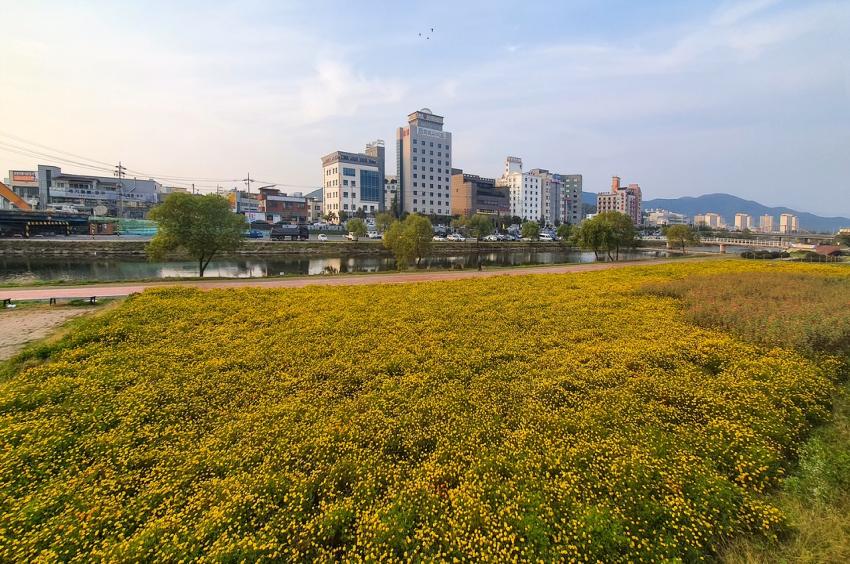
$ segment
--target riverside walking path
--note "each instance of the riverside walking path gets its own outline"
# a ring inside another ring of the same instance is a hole
[[[255,288],[297,288],[309,286],[333,286],[387,284],[453,280],[500,276],[513,276],[535,274],[557,274],[585,272],[644,265],[654,265],[678,262],[673,259],[646,260],[500,268],[491,268],[482,270],[438,271],[416,271],[370,274],[340,275],[321,275],[286,278],[244,278],[205,280],[166,280],[162,281],[92,284],[75,286],[69,285],[0,288],[0,300],[24,301],[29,300],[47,300],[51,298],[68,299],[97,297],[102,298],[123,297],[150,289],[176,286],[197,288],[203,290],[250,287]],[[709,257],[695,257],[688,260],[704,260]]]

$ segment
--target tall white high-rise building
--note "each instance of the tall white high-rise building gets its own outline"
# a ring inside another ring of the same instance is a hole
[[[399,187],[398,191],[400,211],[432,215],[443,215],[447,216],[451,214],[451,156],[452,134],[443,130],[443,117],[435,114],[427,107],[408,115],[408,125],[397,129],[397,172]]]
[[[504,174],[497,184],[508,188],[510,192],[510,212],[512,216],[517,216],[524,220],[540,221],[543,214],[543,206],[544,202],[542,191],[543,179],[528,172],[522,172],[522,158],[508,156],[506,160]]]

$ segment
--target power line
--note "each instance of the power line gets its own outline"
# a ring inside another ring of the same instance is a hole
[[[116,169],[114,164],[84,156],[46,145],[0,131],[0,137],[5,137],[26,144],[54,152],[50,153],[0,140],[0,151],[8,152],[38,159],[48,159],[59,164],[67,164],[90,170],[114,174]],[[194,182],[195,188],[203,188],[220,191],[220,184],[245,182],[247,179],[215,177],[199,177],[164,174],[154,174],[121,166],[124,175],[129,174],[135,177],[155,179],[180,186],[191,187]],[[263,184],[280,186],[286,188],[295,188],[307,190],[314,190],[321,187],[314,185],[298,185],[277,181],[261,180],[250,178],[250,182],[259,182]],[[74,157],[73,159],[52,153],[57,153]],[[217,184],[205,184],[213,182]]]

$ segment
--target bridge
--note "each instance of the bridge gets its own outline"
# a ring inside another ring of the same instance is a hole
[[[702,244],[715,245],[721,246],[721,253],[726,246],[741,246],[759,248],[766,248],[787,249],[791,247],[792,243],[786,240],[764,239],[719,238],[714,237],[707,237],[699,239]]]

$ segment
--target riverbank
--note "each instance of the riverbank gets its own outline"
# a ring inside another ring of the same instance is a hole
[[[432,271],[425,270],[337,275],[269,278],[207,279],[182,279],[145,282],[134,282],[102,284],[37,286],[33,287],[10,287],[0,288],[0,299],[8,299],[16,301],[33,300],[45,300],[53,298],[123,297],[149,289],[174,286],[185,286],[203,289],[252,287],[269,288],[298,288],[308,286],[324,286],[386,284],[479,278],[498,276],[515,276],[531,274],[555,274],[596,271],[640,265],[657,265],[683,260],[679,258],[665,258],[629,261],[494,268],[489,267],[481,271],[472,269]],[[690,256],[690,260],[696,261],[718,259],[722,257]]]
[[[139,239],[117,240],[82,239],[52,239],[0,239],[0,257],[46,257],[115,258],[144,258],[147,240]],[[247,240],[244,246],[235,252],[220,255],[224,257],[255,257],[289,255],[318,256],[361,256],[365,255],[382,256],[392,256],[383,246],[382,241],[365,239],[358,241],[289,241]],[[435,241],[432,245],[432,254],[437,255],[463,254],[473,252],[496,252],[508,250],[522,252],[552,251],[570,249],[568,245],[558,242],[532,241],[500,242],[449,242]],[[171,258],[182,259],[187,257],[176,254]]]

